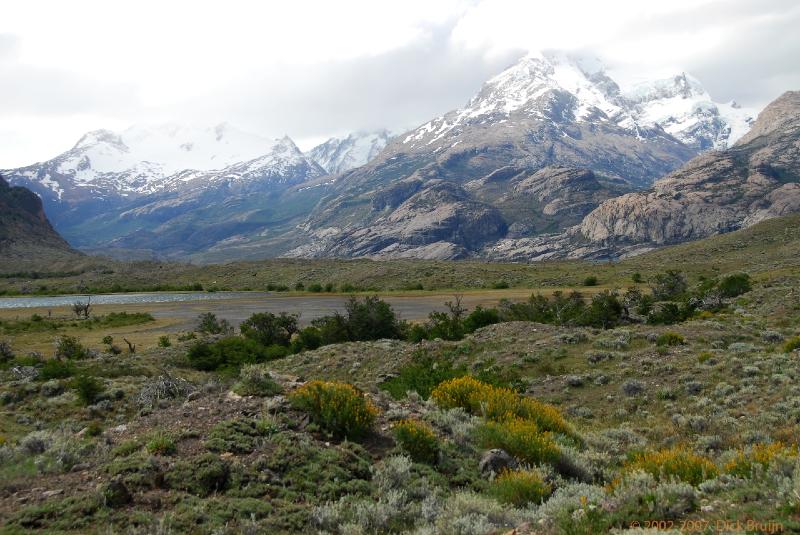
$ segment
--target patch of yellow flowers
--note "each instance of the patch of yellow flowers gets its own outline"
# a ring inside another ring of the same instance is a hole
[[[350,438],[357,438],[366,434],[371,428],[378,413],[377,409],[363,393],[352,385],[339,382],[311,381],[293,391],[289,397],[295,407],[308,413],[313,421],[334,435]]]

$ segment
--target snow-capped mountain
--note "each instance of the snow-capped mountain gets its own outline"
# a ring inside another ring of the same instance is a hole
[[[724,104],[715,103],[699,81],[684,73],[667,79],[641,83],[625,92],[609,75],[600,60],[554,51],[529,54],[511,67],[487,81],[481,89],[464,107],[437,118],[403,136],[402,142],[408,150],[424,150],[440,141],[456,144],[463,130],[471,125],[504,124],[509,128],[521,119],[550,121],[554,125],[601,123],[618,126],[639,137],[648,138],[659,137],[659,128],[685,144],[698,150],[726,148],[747,132],[756,115],[756,111],[739,107],[735,102]]]
[[[364,165],[376,157],[386,146],[392,136],[386,129],[373,132],[360,132],[352,133],[345,138],[332,138],[308,151],[306,155],[316,162],[330,174],[337,174]]]
[[[729,147],[748,132],[757,115],[757,110],[741,107],[734,101],[727,103],[715,103],[699,81],[685,72],[670,78],[641,83],[624,92],[623,97],[628,108],[638,124],[657,125],[681,141],[700,150],[712,149],[721,150]]]
[[[324,170],[302,153],[289,137],[273,140],[240,131],[223,124],[212,128],[195,128],[166,125],[155,127],[134,126],[119,134],[106,130],[93,131],[84,135],[73,148],[51,160],[14,170],[3,171],[10,183],[29,187],[42,197],[49,211],[58,214],[67,205],[115,199],[133,199],[152,194],[223,181],[256,181],[262,184],[283,185],[293,184],[325,174]]]

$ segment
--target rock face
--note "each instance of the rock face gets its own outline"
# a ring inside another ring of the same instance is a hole
[[[338,174],[366,164],[377,156],[386,146],[392,136],[386,129],[373,132],[359,132],[353,133],[344,138],[332,138],[310,150],[306,155],[318,164],[330,174]]]
[[[751,131],[726,151],[708,153],[695,158],[685,166],[655,183],[650,191],[631,193],[605,202],[587,216],[575,231],[579,237],[614,250],[632,246],[657,246],[697,239],[750,226],[765,219],[800,211],[800,92],[787,92],[772,103],[760,114]]]
[[[61,253],[73,253],[72,249],[51,226],[45,214],[41,201],[38,196],[29,190],[21,187],[11,187],[0,175],[0,253],[10,256],[15,253],[30,252],[38,250],[46,251],[50,250]]]

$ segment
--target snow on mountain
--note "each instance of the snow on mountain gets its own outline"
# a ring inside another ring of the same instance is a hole
[[[667,79],[642,83],[624,92],[606,72],[600,60],[557,51],[529,54],[507,69],[486,82],[478,93],[462,108],[436,118],[406,135],[401,142],[411,150],[421,150],[444,139],[456,139],[461,130],[472,124],[501,123],[533,119],[550,121],[555,125],[573,123],[610,123],[625,128],[636,136],[659,127],[680,141],[697,150],[720,149],[731,145],[748,130],[756,115],[754,110],[741,108],[734,102],[724,104],[716,103],[698,81],[686,73]]]
[[[699,81],[688,74],[682,73],[671,78],[641,83],[628,90],[623,95],[639,124],[657,125],[681,141],[700,150],[711,149],[721,150],[731,146],[749,130],[757,115],[757,110],[741,107],[734,101],[727,103],[715,103]]]
[[[34,186],[38,193],[43,188],[53,193],[59,201],[66,197],[138,196],[179,188],[182,183],[216,182],[223,180],[271,180],[277,183],[293,183],[324,174],[324,170],[304,156],[290,138],[274,140],[240,131],[225,124],[210,128],[198,128],[168,124],[157,126],[134,126],[119,134],[104,129],[86,133],[72,149],[49,161],[5,172],[13,183]]]
[[[345,138],[332,138],[308,151],[306,155],[316,162],[330,174],[337,174],[363,165],[376,157],[378,153],[384,149],[392,136],[386,129],[372,132],[360,132],[352,133]]]

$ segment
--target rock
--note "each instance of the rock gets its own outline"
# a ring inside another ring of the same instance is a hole
[[[59,381],[54,379],[46,382],[41,385],[41,392],[43,396],[50,397],[54,397],[59,395],[64,392],[64,385]]]
[[[691,381],[687,383],[684,387],[688,395],[698,395],[702,390],[704,386],[702,382],[696,381]]]
[[[569,375],[571,376],[567,376],[566,381],[569,386],[574,387],[579,387],[583,386],[584,382],[584,381],[583,377],[576,375]]]
[[[651,190],[628,194],[606,201],[583,219],[576,232],[585,239],[617,249],[638,244],[665,245],[703,238],[716,234],[745,228],[764,220],[800,211],[800,188],[797,171],[800,166],[800,149],[796,141],[800,126],[800,91],[788,91],[771,103],[762,111],[750,132],[727,151],[709,152],[696,157],[680,169],[655,182]]]
[[[510,455],[505,451],[501,449],[492,449],[485,452],[482,456],[479,463],[479,469],[482,475],[486,477],[492,478],[505,470],[514,470],[518,468],[518,463],[515,458]]]
[[[621,388],[624,394],[630,397],[638,396],[644,391],[645,385],[641,381],[635,380],[627,380],[622,384]]]
[[[42,497],[46,499],[51,498],[51,497],[63,494],[63,489],[55,489],[53,490],[49,490],[42,492]]]
[[[111,508],[117,508],[122,507],[132,502],[133,498],[127,487],[122,481],[121,479],[114,479],[101,487],[101,492],[105,505]]]

